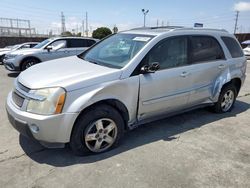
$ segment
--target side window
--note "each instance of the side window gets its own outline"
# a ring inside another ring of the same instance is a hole
[[[34,43],[30,44],[30,48],[32,48],[37,45],[36,43],[32,44]]]
[[[22,48],[19,49],[23,49],[30,48],[30,45],[28,44],[26,44],[20,47]]]
[[[191,39],[191,43],[192,47],[191,54],[190,53],[192,63],[197,63],[211,61],[215,60],[224,59],[224,54],[220,45],[216,39],[212,37],[206,36],[192,36]]]
[[[87,47],[89,47],[96,43],[94,40],[87,40]]]
[[[69,48],[78,48],[87,47],[87,43],[85,39],[70,39],[69,42]]]
[[[242,49],[241,48],[237,41],[233,38],[229,37],[221,37],[221,38],[225,44],[230,53],[232,57],[233,58],[242,57],[243,55]]]
[[[56,41],[51,43],[50,46],[52,46],[53,50],[61,49],[62,48],[66,48],[66,40],[58,40]]]
[[[160,69],[164,69],[176,67],[183,66],[188,64],[188,49],[187,51],[188,45],[188,38],[183,36],[179,37],[175,37],[167,39],[159,43],[151,50],[147,56],[148,62],[148,64],[153,64],[151,63],[158,62],[160,65]]]

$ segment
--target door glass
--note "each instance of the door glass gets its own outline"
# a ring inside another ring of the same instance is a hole
[[[51,47],[52,45],[53,50],[62,49],[60,48],[65,48],[66,46],[66,40],[59,40],[57,41],[56,41],[50,44]]]
[[[70,39],[69,42],[69,48],[80,48],[87,47],[87,43],[85,39]]]
[[[187,52],[188,42],[186,37],[173,37],[175,38],[170,38],[161,42],[158,44],[149,52],[148,57],[148,63],[151,64],[155,62],[158,62],[160,66],[160,69],[164,69],[176,67],[183,66],[188,64],[188,59]]]
[[[192,63],[197,63],[211,61],[215,60],[224,59],[224,54],[221,47],[218,42],[217,40],[212,37],[206,36],[192,36],[191,42],[192,44],[192,54],[191,52]]]

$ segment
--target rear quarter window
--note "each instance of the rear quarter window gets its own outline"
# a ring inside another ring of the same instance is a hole
[[[229,51],[232,57],[233,58],[242,57],[244,55],[242,50],[239,44],[234,38],[230,37],[221,37],[221,38]]]
[[[96,43],[96,41],[92,40],[87,40],[87,47],[89,47]]]

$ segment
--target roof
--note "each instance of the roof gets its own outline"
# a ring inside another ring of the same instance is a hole
[[[208,32],[218,32],[229,33],[226,30],[222,29],[204,28],[200,28],[196,27],[192,28],[177,26],[168,26],[164,27],[144,27],[136,28],[129,30],[121,32],[122,33],[137,34],[154,35],[159,35],[167,32],[180,31],[196,31],[203,32],[201,31]]]
[[[59,36],[61,37],[57,37],[49,38],[54,40],[57,39],[89,39],[98,41],[100,39],[97,39],[89,37],[82,37],[68,36]]]

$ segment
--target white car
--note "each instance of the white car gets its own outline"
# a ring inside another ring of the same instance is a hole
[[[38,44],[38,42],[26,42],[28,43],[19,44],[12,46],[8,46],[2,49],[0,49],[0,63],[4,63],[3,62],[5,55],[11,52],[22,49],[32,48]]]
[[[250,44],[245,48],[243,49],[244,55],[248,58],[246,59],[250,59]]]

